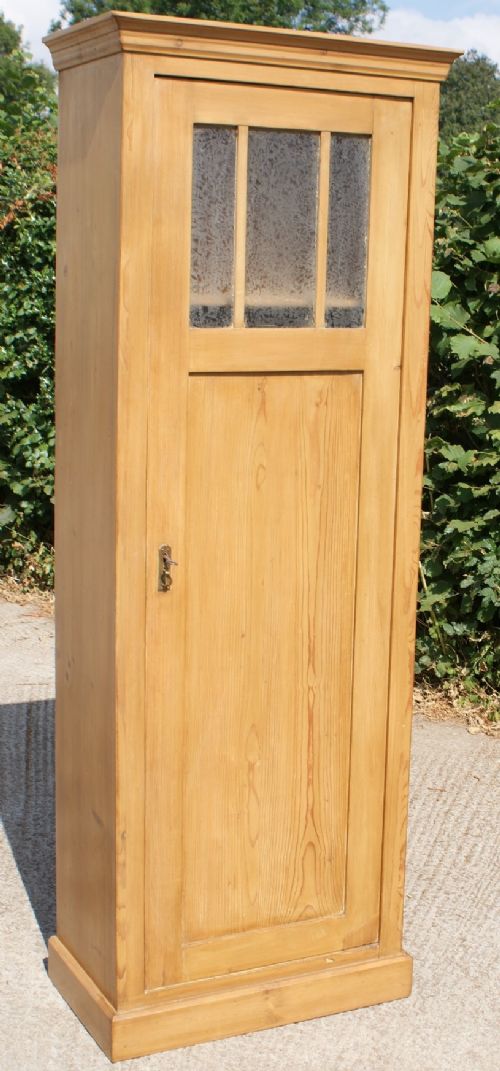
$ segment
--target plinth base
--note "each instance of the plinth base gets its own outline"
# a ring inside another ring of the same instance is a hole
[[[276,977],[252,978],[254,972],[248,971],[243,985],[240,974],[238,984],[229,975],[221,987],[221,979],[215,979],[212,992],[205,983],[197,994],[194,985],[188,996],[176,994],[176,986],[164,991],[164,998],[157,990],[132,1007],[115,1009],[56,936],[49,941],[49,976],[67,1002],[106,1054],[112,1061],[123,1060],[156,1052],[314,1018],[406,997],[410,994],[412,981],[412,958],[405,953],[383,958],[374,958],[339,966],[328,966],[306,973],[302,962],[300,974],[290,963],[290,973],[283,975],[281,966]]]

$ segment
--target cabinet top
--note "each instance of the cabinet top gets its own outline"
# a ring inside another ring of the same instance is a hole
[[[118,12],[109,12],[44,37],[44,42],[51,51],[54,66],[59,70],[100,59],[120,52],[162,56],[182,55],[191,58],[319,69],[440,82],[446,78],[450,65],[461,53],[455,50],[374,40],[370,38],[283,29],[249,25]]]

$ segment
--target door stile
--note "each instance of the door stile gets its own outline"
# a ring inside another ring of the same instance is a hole
[[[347,863],[347,911],[352,921],[351,943],[365,944],[378,940],[379,920],[386,733],[393,564],[396,475],[404,286],[411,109],[410,103],[375,101],[372,162],[367,309],[367,364],[364,374],[362,428],[359,531],[355,624],[352,731]],[[393,299],[386,299],[389,287]]]
[[[401,948],[403,913],[410,746],[413,706],[413,684],[415,640],[415,610],[417,594],[420,541],[422,475],[429,323],[430,285],[432,267],[435,173],[438,133],[439,85],[425,83],[417,88],[413,108],[407,267],[401,401],[401,427],[399,440],[397,509],[394,566],[394,578],[385,806],[380,945],[382,954],[389,955]]]
[[[123,56],[124,97],[122,119],[122,177],[120,279],[120,314],[118,327],[117,430],[116,486],[117,498],[116,609],[116,764],[121,776],[117,779],[116,846],[117,872],[116,893],[117,1002],[129,1001],[144,992],[144,832],[145,764],[144,760],[146,585],[146,497],[149,335],[149,316],[155,138],[153,134],[155,87],[153,73],[136,55]],[[139,98],[143,104],[139,110],[133,104]]]
[[[146,944],[145,974],[147,990],[178,981],[181,977],[182,781],[186,585],[185,558],[185,492],[187,387],[187,317],[189,277],[189,198],[192,145],[185,86],[165,81],[156,100],[156,139],[158,156],[153,214],[152,317],[150,366],[147,513],[148,517],[147,564],[146,768],[149,772],[145,817],[145,922]],[[159,547],[168,543],[177,562],[171,592],[158,591]]]

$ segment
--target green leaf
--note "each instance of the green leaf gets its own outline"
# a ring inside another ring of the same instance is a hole
[[[450,342],[450,350],[464,361],[468,358],[470,358],[476,354],[478,350],[478,341],[474,336],[467,334],[458,334],[451,337]]]
[[[476,527],[476,522],[472,521],[467,521],[456,519],[450,522],[449,522],[446,528],[446,532],[450,533],[454,531],[462,533],[469,531],[473,531]]]
[[[431,294],[433,300],[441,300],[447,297],[452,285],[451,279],[444,272],[436,270],[432,272],[432,279]]]
[[[464,448],[459,444],[444,443],[439,451],[444,457],[461,465],[467,463],[475,457],[475,452],[470,450],[465,452]]]
[[[9,505],[5,505],[7,506],[0,507],[0,528],[4,527],[11,524],[15,519],[15,513]]]
[[[431,318],[435,323],[439,324],[443,327],[453,329],[461,329],[469,319],[469,313],[459,304],[451,302],[443,306],[437,305],[431,305]]]
[[[485,259],[486,259],[494,263],[500,263],[500,237],[494,236],[485,240],[484,245]]]
[[[458,156],[453,162],[452,167],[452,171],[458,173],[462,173],[468,170],[475,163],[474,159],[470,157]]]

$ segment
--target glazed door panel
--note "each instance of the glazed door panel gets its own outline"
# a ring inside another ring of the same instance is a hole
[[[156,79],[156,92],[148,479],[146,906],[146,982],[147,988],[374,943],[378,936],[389,646],[410,115],[406,102]],[[171,545],[173,583],[168,591],[158,591],[158,548]]]

